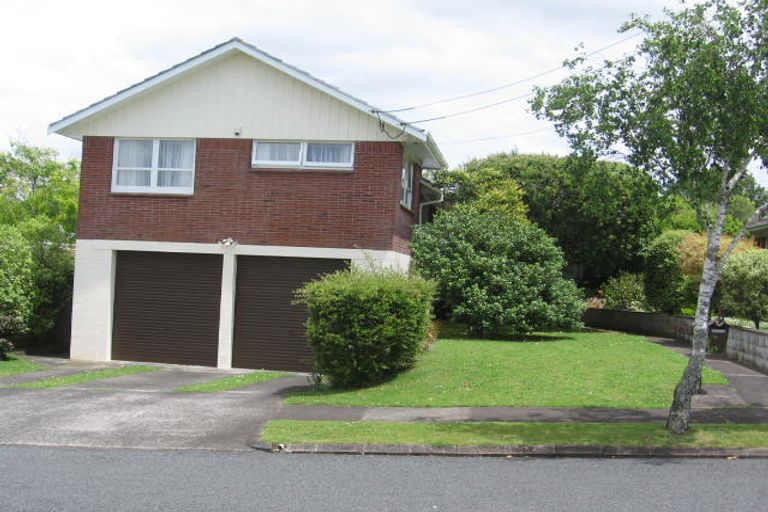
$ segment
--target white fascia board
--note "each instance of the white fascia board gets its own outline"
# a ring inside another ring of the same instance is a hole
[[[48,133],[56,133],[71,125],[173,78],[209,61],[233,51],[239,51],[275,68],[290,76],[327,94],[344,103],[379,119],[397,129],[404,129],[406,133],[427,144],[429,137],[427,132],[407,124],[391,115],[380,111],[372,106],[309,74],[294,67],[239,39],[235,38],[217,46],[104,99],[49,125]]]

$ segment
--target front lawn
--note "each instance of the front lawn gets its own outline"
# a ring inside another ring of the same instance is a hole
[[[427,352],[421,355],[414,368],[381,385],[361,390],[310,390],[297,393],[286,400],[290,404],[356,406],[446,407],[455,406],[576,407],[642,408],[668,408],[673,391],[687,362],[686,358],[658,344],[650,342],[641,336],[598,332],[575,332],[571,333],[550,333],[533,337],[528,341],[499,341],[468,339],[441,339]],[[727,384],[724,375],[708,368],[703,376],[706,384]]]
[[[4,361],[0,360],[0,376],[8,376],[40,371],[43,367],[29,360],[22,356],[14,354],[8,354],[8,360]]]
[[[261,437],[263,441],[272,443],[420,445],[444,446],[449,445],[482,446],[507,445],[523,446],[536,445],[606,445],[622,447],[667,447],[734,448],[768,447],[768,424],[696,424],[691,431],[683,435],[672,434],[660,423],[600,423],[472,422],[425,423],[361,422],[275,420],[267,423]]]
[[[177,388],[173,391],[180,392],[190,392],[211,393],[220,392],[242,387],[261,382],[290,375],[289,373],[268,371],[258,371],[244,374],[235,375]]]
[[[11,387],[32,389],[43,388],[53,388],[60,387],[103,379],[118,377],[160,370],[161,368],[158,367],[135,365],[95,371],[90,371],[64,376],[56,376],[14,385]]]

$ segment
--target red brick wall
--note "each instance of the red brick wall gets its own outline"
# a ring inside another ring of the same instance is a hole
[[[355,166],[353,172],[253,170],[250,165],[251,141],[239,139],[198,139],[197,144],[194,196],[188,197],[111,194],[113,139],[109,137],[84,137],[78,239],[111,239],[214,243],[229,236],[242,244],[356,248],[408,251],[401,242],[395,243],[395,221],[399,214],[399,185],[403,154],[401,145],[396,142],[357,142],[355,148]]]

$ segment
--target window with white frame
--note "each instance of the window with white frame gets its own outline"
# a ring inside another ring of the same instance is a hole
[[[311,142],[289,141],[254,141],[253,145],[252,162],[253,167],[268,167],[319,168],[352,169],[354,161],[354,144],[345,142]]]
[[[112,191],[119,192],[151,193],[166,194],[193,194],[194,187],[195,139],[117,139],[115,145]]]
[[[413,166],[411,162],[405,160],[403,165],[401,177],[401,205],[409,209],[412,209],[413,187]]]

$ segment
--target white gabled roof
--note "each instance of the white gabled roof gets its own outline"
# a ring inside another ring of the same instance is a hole
[[[423,143],[437,164],[444,167],[447,163],[436,144],[428,132],[405,122],[390,114],[386,113],[324,81],[281,60],[238,38],[233,38],[125,89],[117,93],[50,124],[47,133],[57,133],[71,125],[107,109],[216,58],[234,51],[239,51],[329,95],[338,100],[369,115]]]

